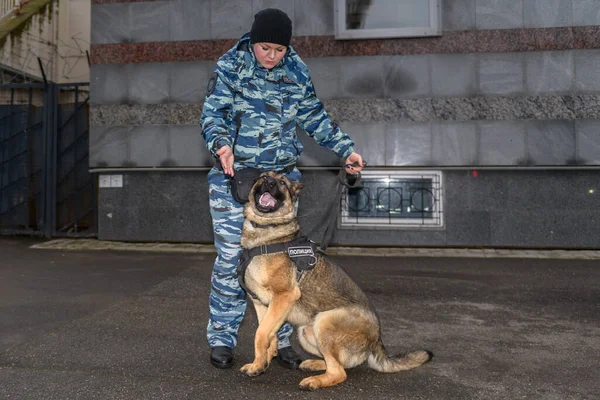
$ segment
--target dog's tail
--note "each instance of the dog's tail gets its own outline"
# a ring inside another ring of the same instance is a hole
[[[431,352],[423,350],[415,351],[402,356],[389,357],[381,341],[379,341],[376,348],[368,358],[368,363],[369,367],[379,372],[390,373],[408,370],[418,367],[432,359],[433,355]]]

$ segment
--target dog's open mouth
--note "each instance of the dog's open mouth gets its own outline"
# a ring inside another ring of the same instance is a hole
[[[271,209],[277,206],[278,200],[273,197],[269,192],[264,192],[259,198],[258,204],[262,207],[266,209]]]
[[[256,202],[256,206],[258,210],[265,213],[272,212],[278,209],[282,202],[272,195],[269,191],[265,191],[265,192],[257,194],[255,198]]]

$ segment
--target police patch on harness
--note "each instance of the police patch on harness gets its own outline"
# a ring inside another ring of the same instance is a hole
[[[287,249],[288,255],[296,265],[299,270],[307,270],[312,268],[316,264],[317,260],[313,247],[314,246],[300,246],[290,247]]]
[[[290,258],[305,256],[313,256],[314,258],[314,253],[311,246],[305,246],[301,247],[292,247],[288,248],[288,254]]]

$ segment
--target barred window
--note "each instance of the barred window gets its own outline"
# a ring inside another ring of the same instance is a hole
[[[443,227],[442,179],[440,171],[385,171],[369,170],[362,173],[361,188],[345,189],[342,201],[341,222],[341,227]]]

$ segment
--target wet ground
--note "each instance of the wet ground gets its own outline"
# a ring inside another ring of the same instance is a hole
[[[299,391],[298,382],[312,373],[286,370],[275,363],[261,377],[245,378],[237,369],[252,358],[252,342],[256,323],[253,309],[249,306],[236,351],[236,368],[221,371],[210,366],[205,335],[212,254],[201,254],[31,249],[34,240],[0,236],[0,399],[280,399],[285,398],[306,399],[596,399],[600,390],[600,260],[513,258],[402,257],[334,257],[366,292],[381,317],[384,344],[392,354],[423,348],[435,353],[433,361],[416,370],[384,375],[362,366],[349,371],[346,383],[316,392]]]

